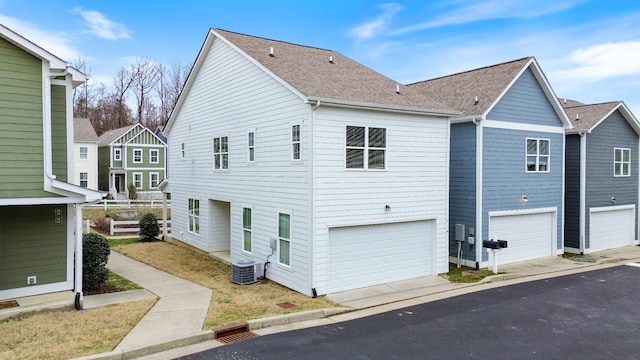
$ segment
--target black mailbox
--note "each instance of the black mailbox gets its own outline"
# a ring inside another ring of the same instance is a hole
[[[501,249],[500,244],[498,241],[484,240],[483,241],[483,247],[490,249]],[[506,248],[506,245],[505,246]]]
[[[498,243],[500,248],[507,248],[507,241],[505,240],[497,240]]]

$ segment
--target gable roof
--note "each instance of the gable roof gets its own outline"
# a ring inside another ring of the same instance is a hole
[[[640,135],[640,124],[625,104],[621,101],[616,101],[594,104],[584,104],[574,100],[561,101],[567,115],[575,128],[566,133],[590,132],[591,131],[610,116],[614,112],[618,110],[627,121],[636,133]]]
[[[409,87],[414,88],[425,94],[457,110],[461,111],[464,118],[485,118],[502,97],[526,69],[531,69],[556,112],[566,126],[570,128],[570,123],[566,117],[563,110],[534,57],[526,57],[520,59],[445,76],[410,84]]]
[[[314,103],[320,102],[339,105],[375,108],[390,110],[422,112],[446,116],[457,115],[457,111],[425,95],[387,77],[335,51],[296,44],[237,33],[220,29],[210,29],[188,77],[186,83],[164,131],[169,132],[175,115],[179,110],[204,60],[214,41],[222,41],[231,47],[286,87],[304,101]]]
[[[65,72],[65,71],[72,75],[72,80],[75,86],[87,81],[87,76],[83,73],[69,65],[67,62],[56,56],[5,26],[0,23],[0,37],[1,37],[36,57],[49,63],[50,67],[53,71]]]
[[[98,137],[93,126],[88,118],[74,118],[74,142],[93,142],[98,143]]]
[[[132,129],[138,126],[143,127],[139,123],[107,131],[101,135],[98,139],[98,146],[108,146],[116,141]]]

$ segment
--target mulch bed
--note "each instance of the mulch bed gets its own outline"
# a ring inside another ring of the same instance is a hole
[[[1,309],[5,309],[17,307],[20,305],[14,300],[7,300],[9,301],[4,301],[0,302],[0,311]]]
[[[111,293],[123,291],[127,290],[126,289],[121,287],[118,287],[108,283],[104,283],[106,284],[101,285],[101,287],[95,290],[86,290],[84,291],[84,295],[93,295]]]

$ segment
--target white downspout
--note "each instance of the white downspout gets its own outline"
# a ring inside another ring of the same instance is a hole
[[[315,175],[314,150],[316,142],[314,140],[314,131],[316,110],[321,106],[321,102],[317,101],[315,105],[312,107],[310,124],[309,125],[310,132],[309,136],[310,142],[310,177],[311,175],[310,184],[310,209],[311,229],[312,239],[311,243],[315,245],[315,215],[314,217],[315,209],[315,198],[314,194],[315,188],[315,181],[314,177]],[[311,251],[311,257],[312,255],[310,272],[311,280],[311,290],[313,298],[317,297],[317,290],[316,290],[314,274],[315,262],[313,255],[316,251]],[[329,288],[325,283],[325,289]],[[328,230],[326,235],[328,238]],[[328,267],[328,264],[324,265]]]
[[[473,118],[472,121],[476,126],[476,200],[475,209],[476,219],[475,238],[476,236],[475,244],[476,250],[476,269],[481,268],[482,258],[483,223],[483,199],[482,195],[483,183],[483,157],[482,159],[483,151],[483,128],[481,122],[480,124],[481,118]]]
[[[580,140],[580,182],[579,197],[580,201],[579,208],[579,246],[581,254],[584,254],[586,250],[586,149],[587,151],[586,144],[587,138],[585,132],[579,132]]]

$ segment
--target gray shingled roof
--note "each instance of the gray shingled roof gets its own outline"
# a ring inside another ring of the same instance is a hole
[[[100,136],[98,140],[98,146],[106,146],[108,145],[137,125],[138,124],[134,124],[120,128],[107,131]]]
[[[93,126],[88,118],[74,118],[74,142],[98,142],[98,137]]]
[[[463,116],[480,116],[484,114],[515,78],[518,73],[531,61],[532,56],[520,59],[450,75],[428,80],[408,85],[409,87],[417,90],[450,107],[462,112]],[[478,103],[474,102],[477,95]]]
[[[568,117],[576,130],[590,130],[602,120],[603,120],[606,115],[616,108],[621,105],[620,101],[609,102],[596,104],[586,104],[570,106],[564,106],[564,101],[561,102]],[[572,101],[572,103],[582,104],[576,101]],[[566,104],[570,104],[568,100]]]
[[[217,33],[254,59],[310,100],[333,100],[356,104],[386,106],[397,108],[427,109],[448,113],[458,113],[449,107],[431,98],[380,74],[334,51],[241,34],[219,29],[212,29]],[[398,84],[401,92],[396,92]],[[273,47],[273,56],[269,55]]]

